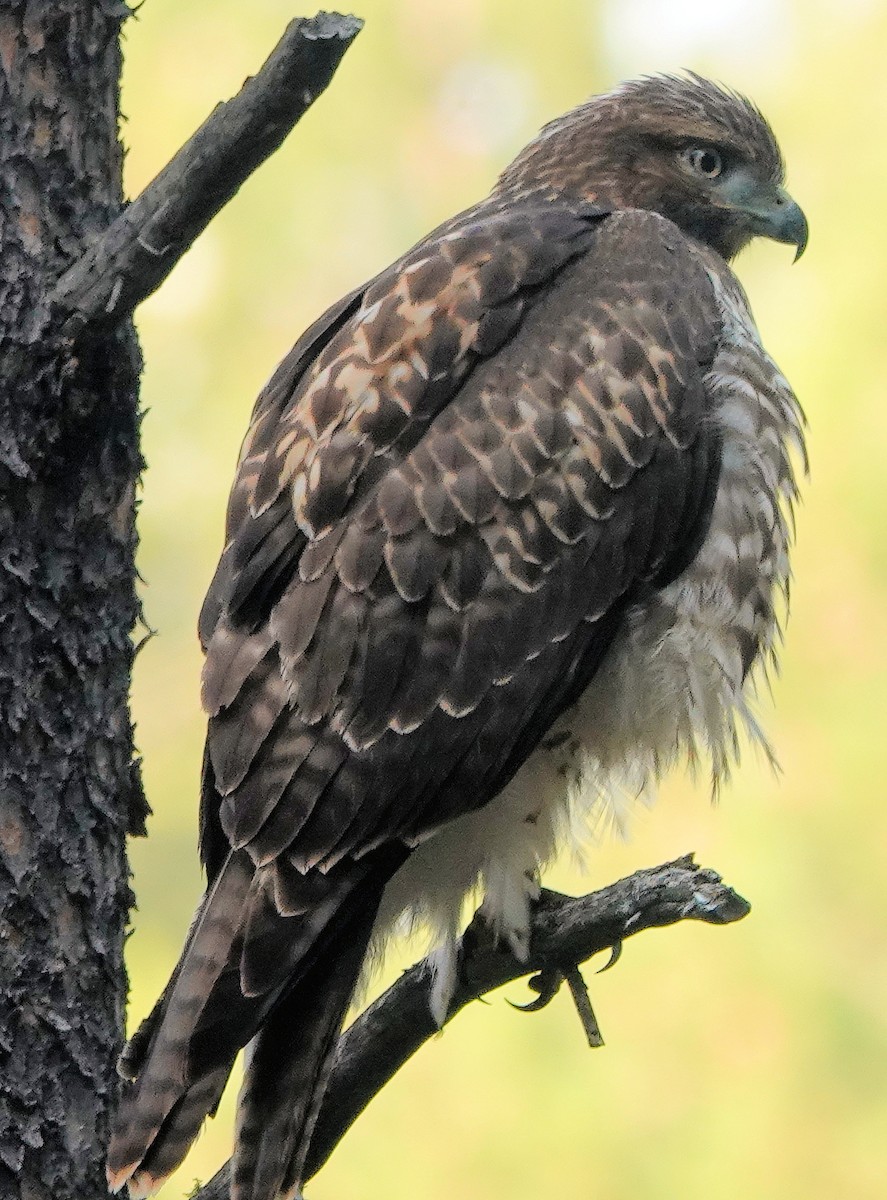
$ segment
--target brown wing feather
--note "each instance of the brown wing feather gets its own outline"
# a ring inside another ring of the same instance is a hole
[[[359,304],[366,288],[360,287],[349,293],[334,304],[306,330],[280,364],[256,401],[248,430],[242,445],[236,478],[228,504],[226,545],[202,608],[199,621],[199,632],[204,649],[218,623],[221,611],[231,605],[234,569],[232,546],[234,530],[244,531],[249,523],[253,495],[261,467],[277,434],[277,425],[282,411],[321,347],[335,335]],[[290,540],[292,561],[296,561],[302,544]]]
[[[321,930],[349,928],[360,909],[350,884],[339,894],[334,887],[379,847],[402,853],[442,822],[492,799],[594,672],[633,596],[671,578],[700,542],[718,462],[717,438],[705,419],[704,372],[714,353],[719,324],[708,280],[675,227],[648,213],[606,214],[550,201],[463,216],[409,253],[369,287],[344,301],[296,348],[258,402],[229,507],[226,548],[201,616],[207,653],[204,694],[211,717],[204,779],[203,848],[212,878],[228,846],[242,847],[262,873],[225,919],[236,935],[227,969],[205,999],[184,1064],[163,1063],[165,1112],[175,1113],[176,1096],[212,1093],[215,1072],[254,1033],[256,1012],[268,1014],[311,965],[322,961]],[[285,1072],[310,1083],[300,1101],[305,1123],[316,1105],[322,1066],[308,1040],[292,1048]],[[141,1183],[152,1160],[169,1161],[157,1113],[142,1147]],[[242,972],[253,1000],[241,1032],[228,992]],[[368,873],[366,887],[377,897],[394,859]],[[284,1138],[299,1160],[306,1132],[287,1122]],[[194,1076],[195,1046],[217,1047]],[[115,1161],[137,1157],[139,1139],[129,1138]],[[170,1117],[177,1139],[194,1121]],[[149,1048],[141,1077],[159,1072]],[[162,1017],[156,1043],[167,1045]]]
[[[312,796],[309,823],[285,809],[267,814],[268,834],[256,833],[252,853],[265,862],[292,829],[295,851],[305,865],[361,853],[361,839],[422,835],[428,828],[416,819],[416,796],[434,792],[427,819],[431,827],[468,805],[481,805],[502,782],[501,763],[513,764],[516,741],[531,749],[525,725],[541,723],[525,696],[528,674],[542,690],[601,654],[600,639],[613,629],[597,620],[631,595],[631,589],[669,579],[699,541],[718,464],[714,432],[704,423],[704,366],[713,356],[718,324],[707,280],[674,227],[649,213],[611,217],[573,261],[561,261],[557,281],[527,304],[520,335],[470,372],[454,367],[457,395],[427,423],[417,414],[401,441],[376,448],[388,469],[363,496],[352,486],[351,508],[317,539],[336,541],[312,584],[292,583],[273,611],[270,627],[280,644],[293,707],[284,724],[287,737],[309,737],[318,723],[341,739],[345,756],[323,787],[296,768],[286,794]],[[380,355],[405,328],[372,288],[353,322],[366,322],[365,306],[381,314],[384,331],[351,339]],[[471,774],[472,748],[483,730],[494,730],[499,747],[483,780]],[[453,754],[449,786],[437,793],[429,757],[443,744]],[[448,336],[451,347],[469,345],[477,330],[477,301],[462,337]],[[476,240],[448,267],[450,283],[467,257],[483,258]],[[420,268],[445,295],[440,267],[432,273],[426,246]],[[328,396],[312,399],[311,384],[300,403],[334,411]],[[414,358],[426,348],[411,334],[399,351]],[[501,295],[508,291],[488,257],[484,267]],[[549,696],[543,708],[550,722],[559,702]],[[449,737],[439,714],[462,725]],[[305,593],[321,589],[305,617]],[[256,793],[257,763],[243,800]],[[352,398],[349,412],[365,420],[364,408]],[[335,375],[319,363],[311,379]],[[425,751],[401,742],[418,737]],[[237,792],[225,803],[237,810]]]

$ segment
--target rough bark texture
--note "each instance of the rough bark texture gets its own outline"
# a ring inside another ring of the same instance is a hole
[[[126,699],[133,652],[130,635],[139,612],[134,591],[134,486],[139,468],[136,387],[139,355],[130,325],[75,344],[56,337],[45,299],[57,279],[121,209],[121,153],[117,138],[120,24],[129,10],[116,0],[0,0],[0,980],[0,1196],[87,1200],[105,1195],[103,1155],[126,988],[122,952],[129,897],[124,835],[142,828],[145,812]]]

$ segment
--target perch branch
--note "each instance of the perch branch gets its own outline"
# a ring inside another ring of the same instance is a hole
[[[459,981],[446,1019],[447,1023],[467,1004],[506,983],[532,973],[563,976],[596,953],[617,947],[627,938],[646,929],[670,925],[688,919],[723,925],[741,919],[751,910],[748,902],[726,885],[714,871],[698,867],[690,854],[672,862],[640,871],[592,894],[575,898],[543,892],[533,916],[530,956],[525,963],[515,959],[506,946],[496,941],[478,912],[459,943]],[[348,1028],[340,1039],[330,1080],[309,1151],[305,1177],[310,1178],[319,1170],[360,1113],[419,1047],[438,1032],[429,1009],[430,970],[423,961],[407,971]],[[230,1168],[228,1163],[196,1194],[194,1200],[227,1200]]]
[[[89,325],[105,325],[123,320],[160,285],[190,245],[251,174],[279,145],[331,80],[343,56],[363,25],[358,18],[321,12],[314,17],[294,19],[263,66],[230,101],[220,103],[162,171],[57,282],[49,301],[62,311],[61,325],[63,336],[74,337]]]

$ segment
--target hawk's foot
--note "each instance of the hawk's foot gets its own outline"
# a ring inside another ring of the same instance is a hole
[[[524,1005],[512,1004],[514,1008],[524,1012],[536,1012],[546,1007],[558,992],[562,984],[566,981],[589,1045],[596,1048],[605,1044],[591,1002],[587,987],[577,962],[544,968],[528,980],[528,986],[537,993],[537,998]],[[553,906],[567,898],[543,888],[536,902],[536,907]],[[621,956],[623,944],[619,939],[612,945],[608,962],[596,973],[602,973],[616,964]]]
[[[546,1007],[558,992],[562,984],[566,982],[584,1030],[589,1046],[596,1048],[605,1044],[592,1006],[585,981],[577,964],[570,964],[545,969],[529,979],[528,986],[534,991],[538,993],[537,998],[524,1005],[515,1004],[509,1000],[511,1006],[523,1012],[536,1012]]]

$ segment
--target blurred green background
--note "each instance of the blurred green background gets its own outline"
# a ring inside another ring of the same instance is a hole
[[[887,637],[887,372],[885,365],[887,9],[872,0],[578,0],[363,0],[366,25],[327,92],[278,154],[253,177],[138,315],[145,358],[145,475],[140,513],[145,616],[157,633],[138,658],[134,702],[152,817],[149,839],[132,844],[138,908],[129,949],[133,1021],[145,1014],[174,962],[201,888],[196,855],[196,796],[203,727],[198,705],[197,611],[218,554],[228,486],[253,397],[294,338],[326,304],[383,266],[430,228],[486,191],[500,168],[544,121],[629,74],[691,67],[750,93],[770,117],[786,150],[791,188],[811,219],[810,250],[793,270],[788,249],[769,243],[752,248],[738,264],[767,344],[808,410],[813,471],[799,519],[793,610],[781,679],[760,705],[785,771],[778,781],[750,752],[718,807],[711,807],[705,785],[672,779],[653,809],[639,812],[631,842],[595,848],[584,876],[568,861],[551,875],[553,885],[580,891],[692,849],[753,901],[751,918],[726,930],[688,925],[631,940],[617,969],[592,984],[607,1047],[590,1054],[565,996],[534,1018],[514,1013],[499,995],[466,1013],[407,1066],[353,1129],[308,1193],[313,1200],[539,1200],[880,1198],[887,1196],[887,805],[884,798]],[[211,109],[256,69],[296,10],[290,0],[147,0],[125,30],[124,109],[128,192],[136,195]],[[233,1088],[222,1110],[163,1197],[172,1200],[212,1173],[230,1150]]]

